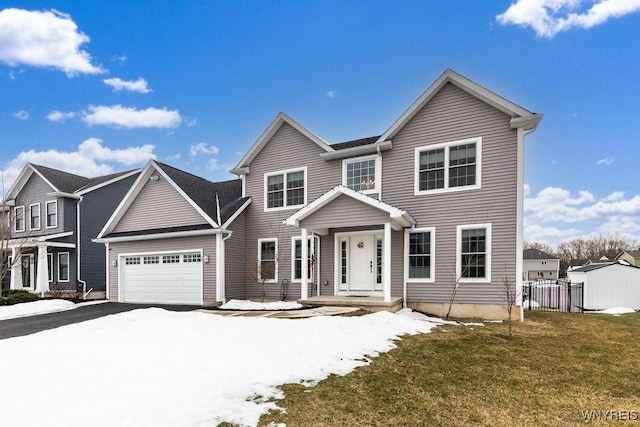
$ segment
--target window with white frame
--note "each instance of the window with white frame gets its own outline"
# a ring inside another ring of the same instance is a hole
[[[51,253],[47,253],[47,259],[48,277],[48,281],[53,283],[54,279],[54,271],[53,254]]]
[[[259,239],[258,256],[259,254],[258,265],[258,280],[269,282],[277,282],[277,251],[277,239]]]
[[[53,228],[57,227],[57,201],[55,200],[53,201],[47,201],[45,205],[46,215],[46,228]]]
[[[293,246],[292,269],[292,281],[300,281],[302,276],[302,244],[301,246],[302,238],[300,237],[292,237]],[[315,236],[308,237],[307,251],[308,257],[307,261],[308,269],[308,279],[312,281],[314,280],[313,273],[314,267],[318,264],[317,262],[319,250],[319,238]]]
[[[16,206],[14,212],[14,231],[18,232],[22,232],[25,231],[25,210],[24,206]]]
[[[434,267],[435,261],[435,228],[419,228],[405,232],[405,246],[407,279],[410,281],[434,281],[435,277]]]
[[[348,188],[367,194],[379,193],[379,189],[381,173],[381,157],[378,155],[373,155],[343,160],[343,171],[342,184]]]
[[[433,192],[453,191],[480,188],[481,174],[481,162],[482,138],[479,137],[441,144],[419,147],[415,149],[415,194],[425,194]]]
[[[39,230],[40,228],[40,204],[31,204],[29,208],[30,210],[30,229],[33,230]]]
[[[58,282],[69,282],[69,252],[59,252],[58,255]]]
[[[466,281],[491,282],[491,224],[475,224],[473,225],[465,225],[457,227],[457,258],[456,273],[460,281]]]
[[[265,209],[292,208],[302,206],[306,204],[306,168],[265,174]]]

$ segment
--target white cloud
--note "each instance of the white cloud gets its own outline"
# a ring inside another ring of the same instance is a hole
[[[120,105],[110,106],[97,106],[89,105],[88,110],[82,113],[82,120],[90,126],[101,125],[113,126],[127,128],[174,128],[180,125],[182,118],[177,110],[168,110],[165,108],[159,109],[152,107],[142,110],[136,110],[135,108],[125,107]]]
[[[212,171],[218,171],[220,168],[218,164],[218,159],[216,158],[211,158],[207,163],[207,170]]]
[[[74,76],[80,74],[97,74],[105,72],[102,68],[91,63],[91,57],[87,51],[80,49],[82,45],[89,42],[89,37],[80,31],[69,15],[54,10],[46,11],[29,11],[21,9],[10,8],[0,11],[0,61],[12,66],[24,65],[38,67],[51,67],[63,71],[69,76]]]
[[[17,112],[12,114],[13,117],[20,120],[28,120],[29,118],[29,114],[28,112],[24,110],[21,110]]]
[[[325,95],[327,98],[332,99],[336,97],[336,92],[334,90],[330,90],[325,93]]]
[[[74,112],[63,112],[56,110],[54,110],[49,113],[46,117],[48,120],[56,122],[63,122],[67,119],[73,118],[78,114]]]
[[[186,125],[188,126],[186,127],[192,127],[196,125],[197,123],[197,118],[198,117],[194,118],[188,121]]]
[[[589,3],[591,7],[583,7],[584,2],[577,0],[519,0],[511,4],[505,12],[496,17],[497,21],[504,25],[515,25],[533,28],[540,37],[551,38],[560,32],[577,28],[588,29],[606,22],[612,18],[618,18],[636,12],[640,9],[640,0],[596,0]]]
[[[119,64],[123,64],[127,60],[127,56],[125,55],[114,55],[111,57],[111,61]]]
[[[600,159],[596,162],[596,165],[599,166],[603,165],[606,166],[613,164],[614,160],[614,158],[610,156],[607,156],[607,157]]]
[[[117,92],[124,90],[133,92],[144,93],[148,93],[152,91],[148,86],[148,82],[143,78],[141,77],[134,81],[126,81],[119,78],[112,78],[104,79],[103,81],[106,85],[110,86]]]
[[[3,171],[6,190],[10,187],[12,183],[27,162],[46,166],[83,176],[92,177],[112,173],[123,168],[141,164],[156,157],[153,152],[155,147],[150,144],[119,149],[114,149],[104,146],[100,139],[90,138],[81,143],[75,152],[67,152],[51,149],[44,151],[31,150],[22,152],[5,166]]]
[[[190,152],[191,156],[196,156],[200,154],[211,155],[217,155],[219,152],[219,148],[213,145],[209,146],[206,142],[200,142],[190,147]]]

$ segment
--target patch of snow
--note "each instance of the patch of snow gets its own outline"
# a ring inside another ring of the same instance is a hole
[[[630,313],[635,313],[635,310],[631,308],[621,307],[613,307],[615,308],[603,309],[605,310],[591,311],[585,311],[585,313],[605,314],[618,315]]]
[[[486,320],[483,322],[490,323],[503,323],[503,320]]]
[[[414,319],[434,323],[440,325],[448,324],[453,325],[457,325],[458,322],[445,320],[441,318],[426,315],[408,308],[404,308],[396,312],[396,314],[408,317]]]
[[[524,309],[540,308],[540,304],[536,301],[532,299],[533,300],[528,300],[524,301],[522,305]]]
[[[7,306],[0,306],[0,320],[16,318],[64,311],[76,308],[76,305],[70,301],[57,299],[47,299],[23,303]]]
[[[269,310],[273,311],[282,310],[292,310],[299,309],[303,307],[301,304],[295,302],[287,301],[266,302],[264,303],[247,300],[239,300],[233,299],[218,307],[222,309],[237,310]]]
[[[368,364],[370,359],[395,347],[394,340],[406,334],[426,333],[441,324],[405,315],[380,312],[357,317],[324,316],[298,320],[248,317],[228,317],[198,312],[172,312],[157,308],[149,308],[113,315],[20,337],[0,341],[0,355],[18,355],[25,366],[40,366],[46,368],[29,370],[9,369],[3,372],[2,389],[7,391],[2,398],[2,423],[8,425],[73,425],[109,426],[118,425],[189,426],[217,425],[226,422],[247,426],[257,425],[260,415],[278,407],[268,399],[284,395],[278,386],[287,383],[313,384],[332,374],[345,375],[357,367]],[[96,368],[78,376],[78,361],[90,360]],[[91,396],[90,401],[75,405],[69,405],[69,396]],[[55,355],[55,363],[43,358],[43,351]]]
[[[462,322],[461,324],[465,326],[485,326],[484,323],[474,322]]]

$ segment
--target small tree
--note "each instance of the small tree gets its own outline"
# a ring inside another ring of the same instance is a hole
[[[451,272],[450,277],[450,281],[451,291],[448,308],[447,312],[445,316],[445,320],[449,320],[449,318],[457,293],[459,287],[459,283],[462,276]]]
[[[502,277],[502,281],[504,293],[505,304],[505,308],[507,311],[508,339],[511,340],[513,339],[513,310],[516,304],[517,300],[517,292],[513,283],[509,278],[506,272]]]

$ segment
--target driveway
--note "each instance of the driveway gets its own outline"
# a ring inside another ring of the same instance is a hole
[[[109,302],[100,304],[82,306],[75,309],[66,311],[5,320],[0,320],[0,339],[3,339],[27,335],[46,330],[94,319],[105,316],[142,308],[157,307],[175,311],[190,311],[202,308],[198,306],[155,305],[141,304],[136,304],[114,303]]]

